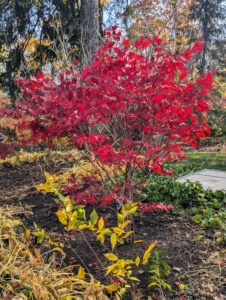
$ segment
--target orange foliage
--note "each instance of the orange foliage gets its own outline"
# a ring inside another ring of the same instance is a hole
[[[0,130],[1,130],[3,135],[4,135],[5,140],[12,139],[12,138],[17,140],[19,141],[22,139],[30,138],[30,131],[26,130],[19,131],[15,129],[16,125],[18,121],[15,119],[9,117],[3,116],[0,115]],[[0,92],[0,113],[5,106],[9,106],[11,105],[11,101],[9,97],[1,91]]]
[[[169,44],[171,45],[171,51],[174,53],[178,53],[186,49],[189,41],[195,33],[196,39],[200,36],[197,22],[196,24],[189,18],[190,14],[190,8],[194,0],[132,0],[132,16],[134,21],[129,29],[130,35],[133,38],[146,35],[151,36],[158,36],[162,38]]]

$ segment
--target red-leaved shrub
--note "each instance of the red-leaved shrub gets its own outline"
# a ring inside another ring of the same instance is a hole
[[[196,147],[198,138],[202,138],[210,133],[209,127],[201,116],[209,107],[205,98],[213,84],[211,73],[205,73],[194,82],[190,81],[186,63],[195,54],[202,49],[202,43],[196,43],[192,48],[177,56],[167,53],[166,47],[159,38],[141,37],[133,46],[129,40],[123,38],[116,26],[106,33],[106,40],[99,48],[91,65],[85,67],[81,73],[72,69],[61,74],[58,81],[39,73],[36,77],[18,79],[17,83],[23,93],[24,99],[16,103],[16,109],[13,113],[14,117],[21,120],[18,125],[18,130],[32,130],[31,138],[22,142],[25,144],[51,140],[67,136],[76,148],[82,149],[83,158],[91,164],[98,165],[96,171],[84,176],[82,184],[75,175],[68,186],[74,196],[75,201],[81,203],[92,203],[101,202],[103,206],[115,199],[134,201],[134,195],[139,193],[139,187],[145,183],[145,178],[152,172],[160,173],[164,175],[172,173],[164,169],[164,162],[169,161],[176,161],[185,157],[181,154],[183,143]],[[153,207],[149,205],[144,209],[152,211]],[[143,176],[136,177],[137,171]],[[87,183],[86,190],[81,188]],[[25,115],[30,118],[22,120]],[[114,171],[109,173],[109,167]]]

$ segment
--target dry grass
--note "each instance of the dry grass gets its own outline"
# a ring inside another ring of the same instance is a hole
[[[95,280],[90,274],[76,275],[71,271],[70,267],[58,270],[54,265],[54,257],[57,251],[63,253],[62,249],[58,247],[50,249],[51,257],[50,261],[46,263],[44,258],[46,254],[41,254],[39,250],[30,241],[30,233],[16,216],[19,214],[31,214],[31,211],[26,211],[20,207],[14,207],[8,206],[0,208],[0,299],[17,300],[28,300],[32,299],[45,300],[50,300],[54,299],[65,300],[76,299],[105,300],[109,298],[104,294],[104,286]]]

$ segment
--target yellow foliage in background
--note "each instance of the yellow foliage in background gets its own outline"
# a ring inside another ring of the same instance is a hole
[[[7,141],[9,135],[13,134],[17,137],[15,138],[19,140],[25,139],[25,140],[30,138],[31,136],[31,132],[28,130],[24,130],[18,131],[16,128],[17,123],[18,125],[18,120],[9,117],[3,116],[1,117],[0,118],[0,130],[4,132],[1,133],[5,134],[5,141]],[[0,111],[3,107],[8,106],[12,105],[11,104],[10,98],[7,95],[1,91],[0,92]]]
[[[100,5],[102,6],[106,5],[109,1],[110,0],[100,0]]]

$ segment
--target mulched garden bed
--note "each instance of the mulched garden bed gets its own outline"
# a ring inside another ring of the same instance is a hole
[[[157,241],[157,249],[162,252],[162,260],[166,261],[171,267],[170,276],[164,280],[171,285],[172,289],[163,291],[166,300],[171,299],[187,300],[194,299],[201,300],[207,299],[222,300],[226,299],[226,267],[222,266],[222,262],[226,263],[226,248],[216,243],[215,238],[218,232],[214,230],[207,231],[205,235],[200,226],[193,223],[185,211],[181,216],[175,216],[171,214],[137,214],[134,219],[135,235],[135,240],[143,240],[143,242],[135,244],[133,248],[130,244],[118,246],[117,251],[118,257],[127,259],[142,255],[150,243]],[[53,238],[64,245],[63,249],[67,255],[64,261],[56,259],[56,263],[62,266],[72,264],[85,263],[92,275],[103,283],[107,283],[102,264],[106,267],[109,263],[102,255],[107,251],[95,239],[90,232],[85,231],[83,236],[79,231],[74,234],[70,232],[66,232],[55,214],[58,207],[52,195],[38,192],[34,186],[44,182],[43,167],[47,172],[55,173],[70,165],[62,162],[58,164],[41,165],[37,164],[24,164],[19,166],[3,165],[0,169],[0,205],[20,205],[33,212],[33,217],[29,218],[22,214],[20,217],[28,229],[34,230],[33,222],[37,223]],[[149,278],[147,270],[139,266],[133,273],[142,281],[134,284],[132,289],[124,299],[160,299],[158,289],[148,290]],[[115,221],[115,207],[106,207],[97,210],[99,214],[104,216],[111,226]],[[87,207],[88,215],[94,207]],[[180,290],[179,284],[185,285],[185,289]],[[40,246],[43,250],[48,246],[44,244]],[[136,298],[131,295],[135,293]],[[94,251],[98,257],[94,256]]]

